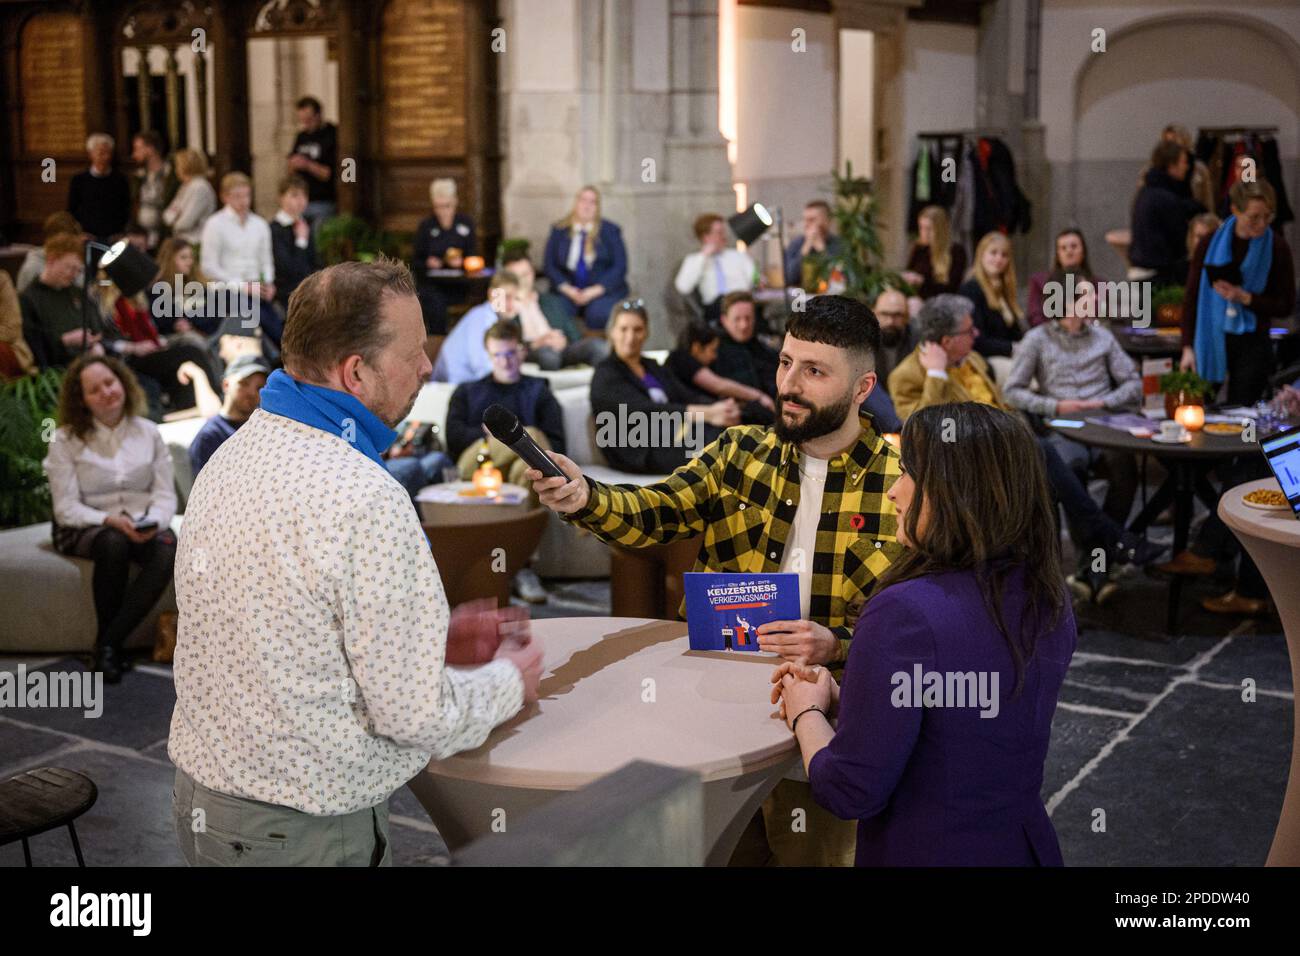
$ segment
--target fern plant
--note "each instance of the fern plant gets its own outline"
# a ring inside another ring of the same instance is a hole
[[[42,464],[53,430],[63,372],[58,369],[48,369],[39,375],[0,384],[0,529],[48,521],[52,515],[49,488]]]
[[[877,220],[876,200],[870,180],[854,176],[851,163],[846,161],[844,174],[833,173],[835,200],[833,214],[843,246],[842,252],[834,256],[827,252],[808,257],[813,262],[815,278],[829,280],[833,272],[838,272],[844,281],[844,295],[870,303],[886,288],[909,289],[899,273],[884,266],[885,254]]]

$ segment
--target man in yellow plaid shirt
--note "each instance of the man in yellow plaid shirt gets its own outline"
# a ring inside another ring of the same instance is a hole
[[[608,541],[627,547],[647,546],[703,534],[696,571],[752,573],[789,572],[798,573],[802,620],[768,622],[758,629],[760,649],[808,663],[843,663],[856,618],[879,577],[902,552],[896,538],[896,514],[885,493],[900,473],[900,459],[859,408],[877,383],[874,361],[881,343],[879,325],[868,306],[841,296],[814,297],[788,323],[777,375],[778,406],[774,427],[741,426],[728,429],[699,455],[663,480],[645,487],[607,485],[584,477],[576,464],[562,455],[550,453],[567,478],[543,478],[535,469],[526,473],[543,504]],[[779,863],[853,865],[855,823],[839,821],[813,803],[808,783],[785,779],[764,807],[768,841]]]

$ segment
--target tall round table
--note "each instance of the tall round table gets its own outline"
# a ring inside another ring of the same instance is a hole
[[[1218,505],[1219,494],[1205,477],[1215,463],[1243,454],[1258,453],[1258,443],[1244,441],[1242,435],[1222,435],[1201,431],[1193,433],[1186,444],[1163,444],[1151,438],[1139,438],[1126,431],[1088,421],[1089,416],[1059,416],[1065,419],[1085,421],[1081,428],[1051,426],[1053,430],[1070,439],[1091,447],[1130,452],[1136,455],[1156,457],[1168,471],[1168,476],[1129,526],[1132,531],[1142,533],[1167,506],[1174,504],[1174,535],[1171,557],[1186,549],[1196,497],[1212,512]],[[1176,626],[1183,581],[1181,576],[1174,574],[1169,587],[1165,630],[1171,634]],[[1153,429],[1158,430],[1158,423],[1152,422]]]
[[[757,807],[798,758],[797,744],[769,701],[770,675],[776,659],[767,655],[689,651],[684,622],[598,617],[540,620],[532,627],[544,650],[544,674],[537,703],[494,730],[484,746],[432,763],[409,784],[452,850],[490,832],[504,810],[507,824],[563,792],[578,789],[636,759],[698,772],[703,782],[704,838],[707,865],[725,865]]]
[[[1242,499],[1245,494],[1260,488],[1278,489],[1277,481],[1271,477],[1239,485],[1223,493],[1217,513],[1239,539],[1259,568],[1281,617],[1290,657],[1293,687],[1300,687],[1300,522],[1289,508],[1284,511],[1263,511],[1247,506]],[[1281,814],[1267,861],[1267,865],[1300,866],[1300,711],[1296,711],[1292,758],[1288,785]]]

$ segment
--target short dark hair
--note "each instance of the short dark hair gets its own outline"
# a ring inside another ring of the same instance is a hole
[[[316,97],[309,96],[304,96],[297,100],[295,107],[297,109],[309,108],[313,109],[315,113],[322,114],[322,104]]]
[[[1150,159],[1151,166],[1156,169],[1164,171],[1169,169],[1176,164],[1180,157],[1187,152],[1179,143],[1168,140],[1163,140],[1153,149]]]
[[[861,358],[866,358],[874,365],[881,346],[881,333],[878,321],[872,309],[860,301],[839,295],[820,295],[807,300],[803,311],[794,311],[786,327],[787,334],[802,341],[823,343],[846,350]]]
[[[165,149],[163,139],[160,133],[151,129],[147,129],[136,133],[134,138],[140,140],[160,155],[164,153]]]
[[[388,296],[415,296],[415,284],[408,267],[402,262],[381,256],[373,262],[347,261],[314,273],[303,280],[290,296],[281,345],[282,360],[288,373],[311,382],[324,381],[330,370],[355,353],[370,361],[390,342],[391,333],[381,320],[381,307]]]
[[[701,322],[691,321],[684,327],[679,337],[678,344],[682,350],[689,351],[693,345],[706,345],[719,339],[721,333],[715,328]]]
[[[721,303],[720,312],[720,316],[726,316],[734,304],[746,302],[754,306],[755,302],[754,296],[748,291],[742,290],[738,290],[725,295]]]
[[[702,239],[712,228],[715,222],[723,221],[723,217],[715,213],[706,213],[697,217],[693,224],[693,231],[697,239]]]
[[[287,193],[293,190],[301,191],[306,196],[309,192],[309,187],[305,178],[297,174],[292,174],[284,177],[280,180],[278,187],[277,196],[283,196]]]
[[[815,199],[805,203],[804,209],[815,208],[819,208],[826,214],[828,218],[831,216],[831,207],[827,201],[820,199]]]
[[[532,265],[528,250],[526,246],[516,246],[509,248],[501,254],[501,266],[504,267],[519,261],[528,261]],[[537,268],[533,265],[535,272]]]
[[[487,329],[484,335],[484,344],[490,339],[505,341],[512,341],[518,343],[522,343],[522,334],[520,328],[514,321],[502,320],[495,323]]]

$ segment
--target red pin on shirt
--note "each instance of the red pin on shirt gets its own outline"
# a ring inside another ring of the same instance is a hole
[[[865,525],[865,517],[861,514],[855,514],[851,516],[849,523],[854,530],[860,531]]]

